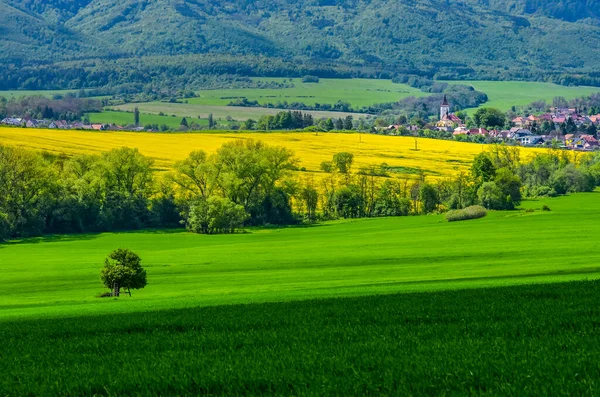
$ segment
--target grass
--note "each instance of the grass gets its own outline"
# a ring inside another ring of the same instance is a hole
[[[355,108],[372,105],[377,103],[396,102],[409,96],[425,96],[426,94],[405,84],[396,84],[389,80],[363,79],[320,79],[320,83],[303,83],[300,78],[287,79],[283,78],[255,78],[261,81],[282,83],[291,81],[294,87],[278,89],[230,89],[197,91],[199,97],[189,99],[189,103],[204,105],[226,105],[236,98],[246,98],[250,100],[257,100],[260,104],[282,102],[302,102],[308,105],[321,104],[333,104],[339,101],[349,102]]]
[[[551,207],[552,212],[534,211],[491,212],[484,219],[447,223],[443,215],[330,222],[313,227],[251,230],[246,234],[206,236],[177,231],[158,231],[54,237],[16,241],[0,246],[0,318],[71,316],[98,313],[132,312],[211,305],[290,300],[417,291],[428,291],[595,278],[600,275],[600,255],[596,226],[600,221],[600,192],[525,202],[525,208]],[[149,284],[146,289],[135,291],[132,299],[111,300],[94,298],[103,289],[99,280],[99,273],[104,259],[109,252],[118,247],[128,247],[139,254],[148,270]]]
[[[255,107],[239,107],[216,105],[211,105],[159,102],[150,102],[146,103],[127,104],[111,107],[118,110],[131,111],[136,107],[142,112],[150,114],[157,114],[161,113],[168,114],[174,114],[180,117],[198,117],[207,118],[209,114],[213,114],[213,117],[220,119],[225,119],[229,117],[234,120],[243,121],[250,119],[258,120],[261,117],[267,115],[274,115],[282,111],[282,109],[278,109]],[[315,119],[328,118],[336,119],[350,115],[357,119],[368,117],[367,114],[324,111],[308,111]]]
[[[206,117],[211,113],[218,118],[230,117],[236,120],[242,121],[250,118],[257,119],[262,116],[275,114],[281,111],[280,109],[233,107],[227,105],[236,99],[246,98],[250,100],[255,100],[262,104],[282,102],[302,102],[308,105],[320,104],[333,104],[339,101],[349,102],[355,108],[386,102],[395,102],[410,96],[423,96],[427,95],[418,89],[402,84],[396,84],[389,80],[361,79],[321,79],[319,83],[304,83],[298,78],[291,79],[281,78],[256,78],[255,80],[293,83],[295,87],[276,89],[259,89],[255,88],[206,90],[198,91],[199,97],[187,99],[188,103],[183,104],[160,102],[153,102],[141,104],[126,104],[115,107],[121,110],[132,110],[136,105],[142,112],[156,114],[162,112],[166,114],[175,114],[182,117]],[[316,118],[337,118],[351,115],[357,119],[366,117],[365,114],[353,113],[318,111],[309,112]]]
[[[134,120],[134,116],[132,112],[105,111],[100,113],[87,113],[91,123],[99,123],[108,124],[113,123],[119,125],[126,125],[133,124]],[[153,114],[140,113],[140,125],[143,126],[149,124],[166,125],[171,128],[176,129],[180,126],[182,119],[181,117],[164,116]],[[189,118],[188,123],[196,123],[202,126],[208,126],[208,120],[206,119]]]
[[[12,90],[8,91],[0,91],[0,97],[10,98],[12,97],[17,98],[27,96],[42,96],[50,98],[55,95],[65,95],[69,93],[77,93],[77,90]]]
[[[596,395],[600,392],[597,335],[598,328],[600,289],[598,282],[573,283],[342,299],[200,308],[105,316],[84,316],[73,318],[20,320],[1,324],[0,394],[48,396],[173,395],[345,395],[511,395],[528,396],[551,395]]]
[[[554,97],[563,97],[568,100],[600,92],[600,87],[571,87],[563,86],[551,83],[535,82],[509,81],[463,81],[454,83],[472,85],[477,90],[487,93],[489,100],[480,107],[491,107],[506,111],[510,110],[512,106],[518,106],[527,105],[535,101],[544,100],[551,103]],[[473,113],[476,109],[470,109],[469,112]]]
[[[414,139],[410,137],[399,137],[364,134],[359,138],[359,134],[335,133],[293,133],[289,132],[257,133],[240,132],[234,133],[219,131],[207,133],[139,133],[28,129],[0,127],[0,144],[19,146],[35,150],[42,150],[70,155],[81,153],[98,153],[124,146],[139,148],[140,152],[155,159],[158,169],[170,169],[175,161],[183,159],[192,151],[201,149],[213,153],[225,142],[238,139],[256,139],[272,145],[284,146],[294,151],[300,162],[300,167],[305,167],[307,172],[298,173],[298,176],[314,175],[318,177],[322,175],[319,168],[322,161],[331,160],[334,153],[346,151],[355,154],[356,168],[367,165],[386,163],[395,171],[394,176],[414,178],[421,169],[426,176],[437,177],[451,176],[462,171],[468,171],[472,158],[486,148],[486,145],[419,138],[419,151],[414,151]],[[522,157],[526,157],[541,150],[524,148]]]

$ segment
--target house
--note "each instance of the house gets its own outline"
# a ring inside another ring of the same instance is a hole
[[[501,140],[508,139],[509,135],[511,134],[509,130],[493,130],[489,132],[489,136],[498,139],[503,139]]]
[[[105,126],[105,130],[114,131],[123,131],[124,129],[124,127],[115,124],[112,124]]]
[[[31,119],[27,121],[25,125],[26,125],[27,128],[37,128],[40,126],[40,122],[39,121],[34,119]]]
[[[471,135],[481,135],[486,136],[489,134],[488,130],[487,130],[483,128],[477,128],[473,129],[470,129],[468,134]]]
[[[48,128],[55,129],[66,129],[69,127],[67,122],[64,120],[54,120],[56,121],[52,121],[48,126]]]
[[[527,122],[526,118],[519,116],[512,120],[512,123],[518,128],[522,128],[526,126],[526,122]]]
[[[600,114],[596,115],[593,115],[588,117],[588,118],[590,121],[592,123],[596,125],[600,125]]]
[[[25,121],[24,119],[20,118],[6,117],[8,118],[6,118],[2,120],[2,124],[7,125],[16,126],[20,126],[24,125]]]
[[[513,131],[513,129],[510,130],[509,138],[512,139],[518,140],[520,138],[525,136],[529,136],[533,135],[531,131],[528,129],[517,129]]]
[[[581,135],[580,139],[584,140],[583,149],[586,150],[595,150],[600,147],[599,141],[591,135]]]
[[[453,135],[468,135],[469,133],[469,129],[463,126],[454,128]]]
[[[543,137],[542,136],[526,135],[521,137],[515,138],[519,141],[522,146],[532,146],[541,145],[545,143],[545,141]]]
[[[104,129],[103,126],[104,128],[103,124],[91,124],[91,129],[93,130],[100,131]]]

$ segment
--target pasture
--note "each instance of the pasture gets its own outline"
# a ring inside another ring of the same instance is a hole
[[[303,83],[301,78],[257,78],[253,80],[293,84],[291,88],[241,89],[229,89],[201,90],[197,92],[200,97],[188,99],[189,103],[203,105],[218,105],[225,106],[233,100],[245,98],[258,101],[260,104],[282,102],[301,102],[308,105],[323,104],[333,104],[339,101],[348,102],[355,108],[372,105],[378,103],[396,102],[410,96],[423,96],[428,95],[420,90],[404,84],[397,84],[389,80],[365,79],[320,79],[319,83]]]
[[[91,123],[97,123],[108,124],[113,123],[119,125],[128,125],[134,123],[134,116],[133,112],[115,111],[104,111],[99,113],[90,113],[86,114]],[[179,128],[182,120],[182,117],[167,115],[140,113],[140,125],[144,126],[148,124],[166,125],[170,128],[175,129]],[[195,123],[202,126],[208,126],[208,119],[201,119],[189,117],[187,118],[188,124]],[[228,125],[229,121],[222,120],[218,123]]]
[[[77,93],[77,90],[16,90],[4,91],[0,90],[0,97],[11,98],[18,98],[28,96],[42,96],[50,98],[56,95],[65,95],[69,93]]]
[[[258,120],[261,116],[275,115],[283,110],[281,109],[254,107],[241,107],[218,105],[208,105],[184,103],[154,102],[148,102],[146,103],[125,104],[107,108],[106,110],[112,109],[131,112],[136,107],[144,113],[157,115],[161,113],[179,116],[177,117],[208,118],[209,113],[218,119],[224,119],[229,118],[239,121],[244,121],[248,119]],[[315,119],[328,118],[335,119],[351,115],[356,119],[370,117],[366,114],[326,111],[303,111],[311,114]]]
[[[430,177],[437,178],[453,175],[462,171],[467,171],[474,156],[484,150],[486,145],[420,138],[416,141],[419,149],[415,150],[415,139],[411,137],[386,136],[352,133],[303,133],[287,132],[260,133],[216,131],[199,133],[147,133],[28,129],[0,127],[0,144],[17,146],[29,149],[46,151],[57,154],[98,153],[125,146],[138,148],[141,153],[154,159],[158,170],[169,170],[175,161],[185,159],[193,150],[203,150],[210,153],[214,152],[225,142],[237,139],[252,139],[261,140],[270,145],[284,146],[292,150],[300,160],[299,168],[306,168],[297,175],[320,175],[320,162],[331,160],[334,153],[346,151],[354,154],[356,167],[385,163],[394,168],[396,176],[414,178],[421,172]],[[522,154],[526,157],[541,150],[522,148]]]
[[[401,292],[428,291],[576,280],[600,277],[600,244],[597,237],[597,226],[600,221],[600,191],[525,202],[523,207],[538,209],[533,211],[490,212],[487,217],[475,220],[447,223],[442,215],[354,220],[329,222],[310,227],[255,229],[237,235],[197,235],[176,230],[62,236],[27,239],[0,245],[0,319],[55,317],[107,313],[136,312],[213,305],[396,293]],[[117,247],[127,247],[140,255],[147,270],[149,283],[145,289],[133,292],[133,297],[117,300],[95,298],[103,289],[98,277],[104,258]],[[539,210],[545,204],[552,208],[551,213]]]

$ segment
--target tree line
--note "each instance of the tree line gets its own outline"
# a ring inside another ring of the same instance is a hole
[[[232,233],[244,226],[287,225],[339,218],[421,215],[481,205],[488,209],[507,210],[516,208],[524,197],[547,196],[590,191],[600,184],[600,154],[584,154],[552,150],[522,162],[518,148],[492,144],[489,151],[476,156],[469,171],[451,178],[430,180],[422,172],[411,178],[394,178],[395,168],[384,164],[356,168],[353,153],[338,153],[320,165],[321,179],[311,174],[292,174],[305,169],[298,167],[299,161],[290,150],[252,140],[237,140],[226,143],[213,154],[197,151],[175,164],[172,171],[159,175],[154,169],[153,161],[135,149],[121,148],[97,155],[76,155],[71,158],[0,145],[0,238],[26,237],[52,233],[72,233],[129,230],[144,228],[175,228],[184,226],[191,231],[201,233]]]
[[[85,113],[102,111],[102,102],[96,99],[78,98],[72,95],[68,95],[63,97],[49,98],[41,96],[30,96],[15,98],[8,98],[0,97],[0,119],[7,117],[30,117],[36,119],[59,120],[75,121],[81,119]]]

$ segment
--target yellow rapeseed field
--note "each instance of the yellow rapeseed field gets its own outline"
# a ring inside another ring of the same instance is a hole
[[[307,172],[318,172],[321,162],[332,158],[333,154],[344,151],[354,153],[356,167],[385,163],[395,168],[399,175],[414,176],[421,170],[428,176],[435,178],[450,176],[462,171],[467,171],[474,156],[486,149],[486,145],[420,138],[416,141],[419,149],[415,151],[415,139],[411,137],[382,136],[369,134],[321,133],[254,133],[238,132],[184,133],[146,133],[29,129],[0,127],[0,144],[17,146],[29,149],[69,155],[82,153],[95,154],[124,146],[138,148],[141,153],[154,159],[157,169],[168,171],[176,161],[186,158],[191,151],[202,150],[210,153],[215,151],[225,142],[238,139],[250,139],[261,140],[268,144],[284,146],[292,150],[300,160],[300,167],[305,167]],[[537,150],[531,149],[521,149],[525,152],[523,157],[527,157]]]

